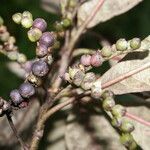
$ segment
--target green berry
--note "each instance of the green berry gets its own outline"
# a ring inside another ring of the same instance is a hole
[[[115,102],[113,98],[109,97],[104,100],[102,105],[104,110],[107,111],[113,110],[111,109],[115,106]]]
[[[20,13],[15,13],[12,17],[12,19],[15,23],[20,24],[22,19],[22,14]]]
[[[119,39],[116,43],[116,49],[119,51],[123,51],[127,50],[128,46],[128,42],[124,39]]]
[[[21,63],[25,63],[27,60],[26,56],[24,54],[20,53],[18,53],[17,58],[17,62]]]
[[[71,26],[71,20],[67,18],[66,18],[62,20],[62,24],[64,28],[67,28]]]
[[[33,22],[33,20],[32,19],[27,17],[23,17],[21,21],[22,26],[25,28],[30,28],[32,26]]]
[[[0,15],[0,26],[3,25],[4,21],[2,17]]]
[[[104,46],[101,51],[102,56],[106,57],[110,57],[112,55],[112,51],[110,46]]]
[[[121,125],[120,130],[126,133],[129,133],[133,131],[134,130],[134,126],[131,122],[127,120],[123,120]]]
[[[120,105],[115,105],[112,109],[112,115],[117,118],[120,117],[124,116],[126,112],[126,111],[125,107],[124,107]]]
[[[124,133],[126,134],[122,134],[120,138],[121,143],[125,146],[131,150],[134,150],[133,148],[137,147],[136,146],[136,144],[134,140],[132,135],[128,133]],[[132,148],[133,149],[131,149],[131,148]]]
[[[130,42],[130,47],[134,50],[140,48],[141,44],[141,40],[138,38],[133,38]]]
[[[114,95],[112,91],[107,90],[103,92],[101,97],[102,97],[103,100],[109,97],[113,97],[113,95]]]
[[[54,28],[55,26],[56,31],[59,32],[64,30],[63,26],[60,22],[56,22]]]
[[[28,11],[24,11],[22,14],[23,17],[28,17],[29,19],[33,19],[33,18],[32,14]]]
[[[42,35],[42,31],[37,28],[33,28],[29,30],[27,34],[28,34],[28,37],[31,42],[35,42],[40,39],[40,38]]]
[[[7,56],[9,59],[14,61],[17,60],[18,55],[17,51],[11,51],[13,52],[9,52],[7,55]]]
[[[122,122],[122,118],[113,118],[111,122],[113,126],[118,128],[119,127],[121,126]]]
[[[128,146],[129,150],[137,150],[137,144],[134,140],[129,146],[129,148]]]

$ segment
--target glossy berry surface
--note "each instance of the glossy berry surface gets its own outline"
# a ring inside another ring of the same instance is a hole
[[[39,41],[39,42],[40,45],[44,45],[48,47],[52,46],[54,43],[54,35],[50,32],[44,32],[41,37]]]
[[[22,96],[20,95],[19,90],[15,89],[14,91],[13,89],[10,93],[10,97],[13,103],[16,105],[22,102],[23,100]]]
[[[20,93],[22,97],[27,98],[29,98],[35,94],[35,88],[29,83],[28,82],[21,84],[21,85],[19,89],[19,93]]]
[[[32,26],[33,28],[37,28],[42,31],[42,32],[46,30],[47,26],[47,24],[45,20],[41,18],[36,18],[38,19],[35,19]]]
[[[49,68],[46,62],[45,62],[41,60],[40,60],[38,61],[37,61],[33,64],[32,69],[33,74],[40,77],[44,76],[48,73],[49,69]]]

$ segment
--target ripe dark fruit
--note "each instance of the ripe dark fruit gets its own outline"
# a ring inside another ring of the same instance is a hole
[[[38,19],[35,19],[32,26],[33,28],[37,28],[41,30],[42,32],[46,30],[47,26],[47,24],[45,20],[41,18],[36,18]]]
[[[48,48],[44,45],[40,44],[42,45],[37,46],[36,49],[36,55],[39,57],[45,57],[43,56],[47,55],[48,51]]]
[[[13,103],[16,105],[22,102],[23,100],[22,96],[20,95],[19,90],[15,89],[14,91],[13,89],[10,93],[10,97]]]
[[[48,67],[47,63],[41,60],[37,61],[33,64],[32,69],[33,74],[37,76],[41,77],[45,76],[48,72],[49,71],[49,67]]]
[[[39,42],[40,45],[44,45],[48,47],[52,46],[54,43],[54,35],[50,32],[44,32],[41,37],[39,41]]]
[[[21,85],[19,89],[19,93],[20,93],[22,97],[27,98],[29,98],[35,94],[35,88],[29,83],[28,82],[21,84]]]

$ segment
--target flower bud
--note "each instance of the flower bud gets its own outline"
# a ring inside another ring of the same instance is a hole
[[[107,98],[103,101],[103,102],[102,106],[105,111],[108,111],[113,110],[111,109],[115,106],[115,102],[113,98],[109,97]]]
[[[133,38],[130,42],[130,47],[134,50],[140,48],[141,44],[141,40],[138,38]]]
[[[22,19],[22,14],[20,13],[15,13],[12,17],[12,19],[15,23],[20,24]]]
[[[102,65],[103,61],[103,59],[99,52],[97,52],[91,56],[91,65],[95,67],[98,67]]]
[[[43,57],[47,55],[48,53],[48,48],[44,45],[40,45],[36,47],[36,55],[39,57]]]
[[[39,77],[43,77],[44,76],[48,73],[49,69],[49,67],[46,62],[45,62],[41,60],[34,62],[32,66],[32,70],[33,74]]]
[[[131,122],[127,120],[123,120],[121,125],[120,130],[126,133],[129,133],[133,131],[134,130],[134,126]]]
[[[85,66],[90,66],[91,64],[91,55],[85,54],[87,55],[82,55],[80,60],[81,64],[83,64]]]
[[[41,29],[40,31],[38,28],[33,28],[29,30],[27,34],[28,34],[28,37],[31,42],[37,42],[35,41],[39,40],[42,35]]]
[[[119,39],[116,43],[116,49],[119,51],[123,51],[127,50],[128,46],[128,42],[124,39]]]
[[[33,22],[33,20],[32,19],[27,17],[23,17],[21,21],[21,25],[25,28],[30,28],[32,26]]]
[[[21,63],[25,63],[27,60],[26,56],[24,54],[20,53],[18,53],[17,58],[17,62]]]
[[[115,105],[112,109],[112,113],[114,117],[119,118],[117,117],[121,117],[125,115],[126,111],[125,107],[124,107],[120,105]]]
[[[4,22],[3,18],[0,16],[0,26],[2,26]]]
[[[41,18],[36,18],[38,19],[35,19],[32,26],[33,28],[37,28],[42,31],[42,32],[46,30],[47,26],[47,24],[45,20]]]
[[[81,84],[81,86],[84,90],[88,90],[92,87],[93,83],[96,79],[96,77],[94,73],[92,72],[88,72],[90,73],[86,73],[84,78]]]
[[[44,32],[41,37],[39,41],[39,44],[45,45],[45,46],[49,47],[53,45],[55,40],[53,33],[49,32]]]
[[[112,55],[112,51],[110,46],[104,46],[101,51],[102,56],[106,57],[110,57]]]
[[[33,19],[33,18],[32,14],[28,11],[24,11],[22,14],[23,17],[28,17],[29,19]]]

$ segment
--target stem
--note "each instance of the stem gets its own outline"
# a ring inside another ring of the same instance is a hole
[[[119,76],[114,79],[111,80],[107,82],[102,85],[102,89],[104,89],[119,82],[120,82],[125,79],[130,77],[131,76],[140,72],[144,70],[149,68],[150,66],[150,62],[149,62],[145,64],[144,65],[130,71]]]
[[[23,150],[28,150],[27,146],[26,146],[21,138],[18,133],[16,128],[10,115],[7,114],[7,119],[12,130],[13,130],[14,134],[15,135]]]
[[[145,120],[134,115],[127,112],[126,112],[125,116],[138,122],[149,127],[150,127],[150,122],[146,121]]]

